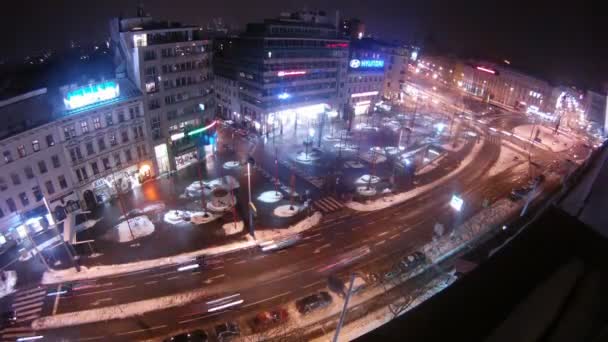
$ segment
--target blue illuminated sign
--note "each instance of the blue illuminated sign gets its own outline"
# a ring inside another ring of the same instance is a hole
[[[376,60],[378,59],[366,60],[352,59],[349,64],[351,68],[355,69],[360,68],[383,68],[384,66],[384,60]]]
[[[118,97],[120,93],[118,84],[113,81],[108,81],[106,82],[100,83],[83,87],[67,93],[64,99],[64,103],[67,109],[74,109],[93,104],[99,102],[109,100]]]

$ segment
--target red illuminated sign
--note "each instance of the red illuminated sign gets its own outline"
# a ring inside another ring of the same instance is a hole
[[[328,48],[348,48],[348,43],[330,43],[326,44],[327,49]]]
[[[477,66],[476,69],[484,72],[492,74],[496,74],[496,71],[491,69],[480,66]]]
[[[306,71],[299,71],[295,70],[297,71],[280,71],[276,74],[280,77],[288,76],[301,75],[305,75],[306,73]]]

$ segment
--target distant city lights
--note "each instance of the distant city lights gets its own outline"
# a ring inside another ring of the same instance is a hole
[[[296,70],[294,71],[280,71],[276,74],[280,77],[289,76],[301,75],[305,75],[307,72],[303,70]]]

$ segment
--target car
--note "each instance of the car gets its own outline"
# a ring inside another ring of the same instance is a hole
[[[305,315],[315,310],[326,307],[332,302],[332,297],[327,292],[323,291],[318,293],[305,297],[296,301],[296,308],[301,314]]]
[[[167,342],[204,342],[208,341],[208,337],[207,333],[203,330],[198,329],[192,331],[175,335],[163,341]]]
[[[413,255],[408,255],[408,256],[403,258],[400,263],[401,268],[405,271],[408,271],[416,267],[415,263],[416,265],[415,257],[414,259]]]
[[[240,330],[238,324],[235,322],[225,322],[215,326],[215,331],[218,341],[222,342],[226,342],[231,340],[235,338],[240,335]]]
[[[16,323],[17,319],[17,315],[16,311],[7,311],[3,313],[2,314],[0,322],[0,329],[4,329],[4,328],[12,326]]]
[[[254,318],[252,322],[254,331],[259,332],[265,330],[282,323],[288,320],[289,316],[287,311],[282,308],[273,310],[260,312]]]
[[[390,270],[384,274],[384,280],[390,280],[398,276],[400,272],[400,270]]]

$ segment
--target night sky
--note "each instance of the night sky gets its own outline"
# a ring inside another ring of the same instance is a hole
[[[337,9],[345,16],[361,18],[366,24],[367,32],[388,40],[396,39],[413,42],[426,48],[441,52],[452,52],[459,55],[511,60],[515,66],[556,83],[597,88],[608,79],[608,45],[599,28],[601,23],[600,9],[585,1],[570,1],[566,7],[558,1],[511,1],[419,0],[415,1],[399,0],[313,0],[305,1],[283,0],[219,0],[215,1],[195,0],[144,0],[146,12],[155,17],[195,24],[204,24],[219,16],[228,24],[242,27],[245,23],[275,16],[282,11],[302,9],[321,9],[333,15]],[[11,2],[12,11],[3,10],[0,19],[5,41],[0,47],[0,58],[8,59],[37,53],[49,48],[53,49],[65,47],[70,39],[85,42],[103,38],[108,35],[108,21],[113,15],[135,15],[137,0],[20,0]]]

